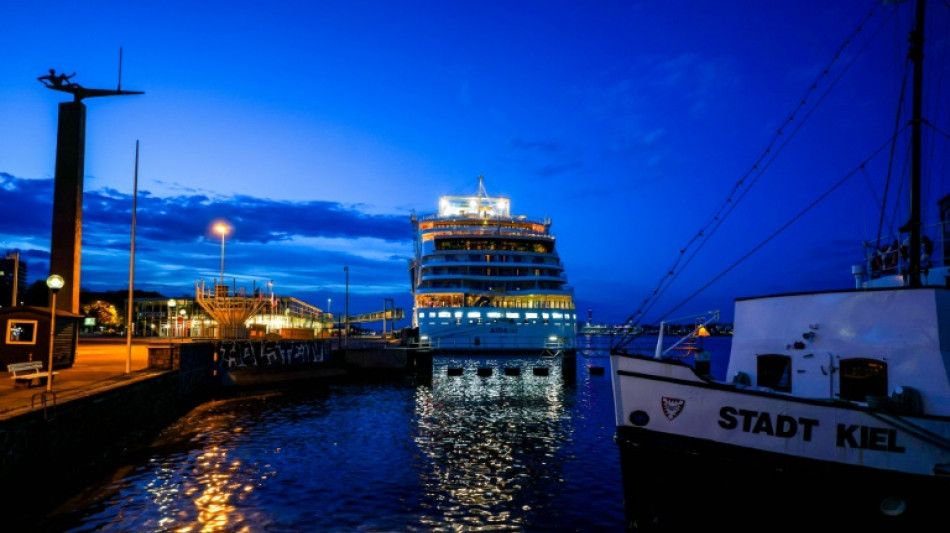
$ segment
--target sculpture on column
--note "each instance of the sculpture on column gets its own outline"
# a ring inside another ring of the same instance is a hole
[[[57,73],[55,69],[49,69],[49,73],[36,78],[48,89],[73,94],[73,102],[60,102],[54,189],[54,202],[50,256],[50,273],[56,273],[64,277],[63,297],[57,301],[60,309],[74,313],[79,312],[79,300],[82,224],[82,206],[84,166],[86,109],[82,99],[90,97],[143,94],[139,91],[121,91],[121,59],[118,89],[90,89],[72,81],[76,74]]]
[[[69,93],[74,95],[74,101],[79,101],[84,98],[90,97],[139,94],[145,94],[140,91],[125,91],[118,88],[114,90],[108,89],[91,89],[85,88],[81,85],[70,81],[76,74],[67,75],[63,73],[57,75],[55,69],[50,68],[48,74],[36,78],[45,86],[50,89]]]

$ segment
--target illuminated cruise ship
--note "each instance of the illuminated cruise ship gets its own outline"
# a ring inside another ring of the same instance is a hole
[[[418,328],[420,344],[442,352],[512,352],[557,355],[575,353],[576,313],[572,287],[568,286],[564,268],[555,246],[555,236],[550,233],[551,221],[510,215],[510,198],[487,196],[481,175],[476,196],[441,196],[438,213],[411,217],[414,233],[414,258],[409,262],[414,302],[413,326]]]

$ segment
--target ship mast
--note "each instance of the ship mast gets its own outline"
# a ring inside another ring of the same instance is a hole
[[[484,188],[483,181],[483,176],[480,174],[478,178],[479,182],[477,194],[477,212],[479,216],[484,216],[488,208],[485,204],[486,199],[488,198],[487,193]]]
[[[925,0],[916,0],[916,14],[915,29],[911,31],[909,39],[910,43],[909,58],[914,64],[914,75],[912,111],[911,170],[910,199],[910,219],[905,227],[910,233],[908,268],[908,283],[910,287],[921,287],[921,215],[920,211],[921,197],[921,143],[922,99],[924,24],[924,14]]]

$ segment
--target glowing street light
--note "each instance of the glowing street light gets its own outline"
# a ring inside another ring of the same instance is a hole
[[[57,293],[64,285],[64,280],[60,275],[53,274],[47,278],[46,282],[51,294],[50,302],[51,313],[50,336],[49,359],[47,381],[47,392],[52,392],[54,350],[55,334],[56,298]]]
[[[168,327],[168,337],[173,337],[174,335],[173,329],[176,318],[174,313],[174,309],[177,304],[176,299],[169,299],[167,303],[168,309],[167,317]]]
[[[224,278],[225,246],[225,236],[229,233],[230,227],[223,223],[219,223],[214,226],[214,231],[221,235],[221,249],[220,272],[220,285],[224,285]]]

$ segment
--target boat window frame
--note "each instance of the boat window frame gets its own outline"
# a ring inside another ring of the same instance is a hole
[[[782,354],[759,354],[756,358],[757,369],[756,370],[756,386],[769,388],[781,392],[792,392],[792,357]]]
[[[887,361],[866,357],[850,357],[840,359],[837,366],[838,382],[838,397],[844,400],[866,402],[868,396],[877,397],[884,397],[888,395],[888,388]],[[865,370],[859,376],[857,370]]]

